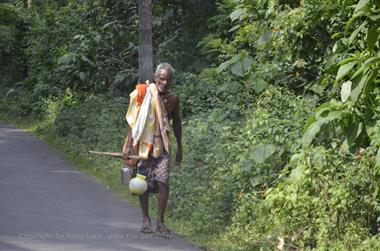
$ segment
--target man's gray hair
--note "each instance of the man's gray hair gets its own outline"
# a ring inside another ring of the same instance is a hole
[[[161,63],[157,66],[155,76],[157,76],[158,75],[160,70],[165,70],[170,74],[170,78],[173,78],[175,72],[174,68],[168,63],[165,62]]]

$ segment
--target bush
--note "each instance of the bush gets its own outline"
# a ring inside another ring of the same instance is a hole
[[[380,176],[380,169],[374,166],[374,149],[369,149],[355,156],[344,152],[339,149],[329,150],[323,147],[317,147],[310,149],[300,150],[291,159],[288,166],[281,173],[282,179],[275,187],[267,190],[262,199],[249,202],[242,202],[242,206],[247,203],[255,215],[248,224],[242,224],[238,221],[229,229],[229,233],[223,239],[231,245],[236,242],[240,243],[240,250],[251,250],[253,246],[260,247],[266,247],[270,250],[275,248],[281,241],[284,250],[312,249],[323,250],[363,250],[362,245],[373,246],[378,232],[380,211],[378,189],[378,183]]]
[[[113,98],[102,95],[93,95],[86,97],[81,97],[66,90],[66,95],[59,99],[47,102],[47,118],[45,123],[45,127],[49,127],[54,130],[58,137],[65,138],[67,141],[72,142],[81,153],[86,153],[90,150],[94,149],[108,151],[121,151],[127,129],[127,124],[124,118],[128,105],[128,100],[121,98]],[[40,130],[44,130],[43,126]]]
[[[21,80],[25,77],[26,66],[25,65],[25,56],[23,52],[25,45],[24,35],[27,25],[25,19],[16,9],[4,4],[0,4],[0,65],[1,63],[0,72],[0,88],[8,87]]]
[[[194,232],[211,232],[216,233],[221,232],[232,223],[245,226],[256,217],[250,206],[257,200],[262,199],[262,193],[268,188],[277,184],[279,174],[292,154],[300,147],[299,140],[302,134],[301,130],[304,122],[310,113],[312,104],[295,96],[286,90],[273,87],[262,93],[239,120],[228,118],[228,109],[214,109],[208,112],[188,118],[184,127],[184,147],[185,153],[184,160],[181,170],[172,172],[172,187],[170,203],[170,215],[175,218],[192,222]]]

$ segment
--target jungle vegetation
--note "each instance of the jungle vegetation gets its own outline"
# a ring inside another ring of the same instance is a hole
[[[191,0],[154,0],[153,5],[153,65],[163,61],[169,62],[177,69],[172,89],[180,96],[183,121],[184,159],[182,165],[171,172],[171,190],[167,214],[173,227],[183,235],[208,250],[380,250],[380,244],[380,50],[380,0]],[[86,170],[116,183],[120,162],[96,158],[86,154],[89,149],[120,151],[125,137],[127,124],[124,118],[131,92],[138,81],[138,1],[126,0],[48,0],[18,1],[10,0],[0,2],[0,112],[2,120],[35,124],[35,133],[51,141]]]

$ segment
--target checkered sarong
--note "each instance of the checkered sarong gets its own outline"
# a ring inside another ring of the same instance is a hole
[[[147,181],[148,185],[148,191],[155,193],[157,192],[157,181],[164,183],[169,186],[169,174],[170,156],[165,150],[158,158],[155,158],[150,155],[147,160],[142,160],[137,163],[137,167],[135,170],[139,173],[146,176]]]

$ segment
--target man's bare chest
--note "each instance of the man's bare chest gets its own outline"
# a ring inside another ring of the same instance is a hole
[[[169,119],[169,120],[171,119],[176,106],[175,101],[176,101],[174,96],[170,95],[171,96],[163,97],[164,106]]]
[[[174,112],[174,108],[173,104],[172,104],[168,102],[166,102],[165,104],[164,102],[165,109],[168,117],[170,121],[171,120],[173,112]]]

